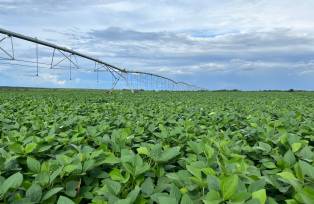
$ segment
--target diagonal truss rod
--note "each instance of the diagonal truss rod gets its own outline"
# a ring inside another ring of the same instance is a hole
[[[1,42],[7,38],[8,37],[4,37],[0,39],[0,43]]]
[[[15,56],[14,58],[14,50],[13,41],[13,37],[9,37],[10,38],[11,48],[11,54],[3,48],[0,46],[0,50],[6,55],[11,59],[9,60],[14,60]],[[6,39],[8,38],[8,36],[6,36],[0,39],[0,43]]]
[[[13,56],[11,54],[1,47],[0,46],[0,50],[3,52],[12,59],[13,59]]]
[[[78,70],[79,68],[79,67],[75,61],[74,63],[71,57],[74,55],[72,54],[68,55],[70,56],[65,55],[62,51],[59,50],[59,51],[64,57],[65,58],[69,60]]]

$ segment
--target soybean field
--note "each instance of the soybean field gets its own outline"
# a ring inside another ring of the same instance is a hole
[[[216,204],[273,204],[280,203],[295,204],[299,203],[314,204],[314,92],[189,92],[145,91],[133,94],[127,91],[115,91],[111,93],[97,90],[73,90],[20,89],[16,90],[0,90],[0,203],[60,203],[129,204],[133,203],[188,204],[193,203]]]

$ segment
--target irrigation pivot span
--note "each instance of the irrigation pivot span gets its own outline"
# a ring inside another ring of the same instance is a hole
[[[125,84],[125,88],[131,89],[164,90],[169,90],[194,91],[203,90],[203,89],[194,85],[184,82],[176,81],[167,77],[152,73],[133,70],[129,70],[115,66],[96,58],[68,48],[64,47],[45,41],[0,28],[0,33],[3,37],[0,36],[0,51],[5,57],[0,57],[0,64],[30,67],[34,67],[36,70],[36,76],[39,76],[39,68],[61,69],[66,67],[59,65],[65,61],[69,62],[70,81],[73,68],[84,71],[77,59],[77,57],[92,62],[93,66],[89,66],[88,70],[97,73],[97,82],[99,77],[99,73],[103,71],[108,72],[112,77],[112,89],[115,88],[119,81],[123,80]],[[33,59],[20,59],[15,54],[17,47],[14,42],[14,38],[30,43],[35,44],[35,55]],[[39,58],[39,45],[53,50],[50,57],[50,62],[41,62]],[[9,41],[10,46],[5,47],[1,47],[1,42],[5,41]],[[57,52],[63,57],[57,60],[59,62],[55,62],[57,58],[56,56]]]

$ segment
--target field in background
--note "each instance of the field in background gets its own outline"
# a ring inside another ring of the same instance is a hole
[[[218,203],[285,203],[314,203],[314,148],[314,93],[309,92],[143,92],[132,94],[126,91],[107,93],[101,91],[63,90],[21,90],[0,90],[0,202],[42,203],[135,203]]]

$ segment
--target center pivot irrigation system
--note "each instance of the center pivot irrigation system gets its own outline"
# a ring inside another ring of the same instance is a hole
[[[69,70],[69,79],[72,80],[73,71],[84,72],[96,72],[97,82],[100,80],[100,73],[105,72],[111,76],[110,85],[112,89],[119,88],[135,90],[157,90],[180,91],[198,91],[203,89],[188,83],[176,81],[172,79],[156,74],[146,72],[123,69],[105,62],[99,59],[89,56],[77,51],[34,38],[0,28],[0,53],[3,52],[0,56],[0,65],[11,66],[18,66],[31,68],[36,72],[36,76],[39,76],[40,69],[48,69]],[[25,50],[26,45],[22,46],[20,45],[26,42],[36,46]],[[40,57],[39,51],[39,45],[43,51],[40,53],[45,55]],[[23,57],[18,57],[17,50],[19,49]],[[23,41],[18,44],[15,40]],[[121,86],[117,86],[119,81]],[[65,62],[68,65],[64,66]]]

